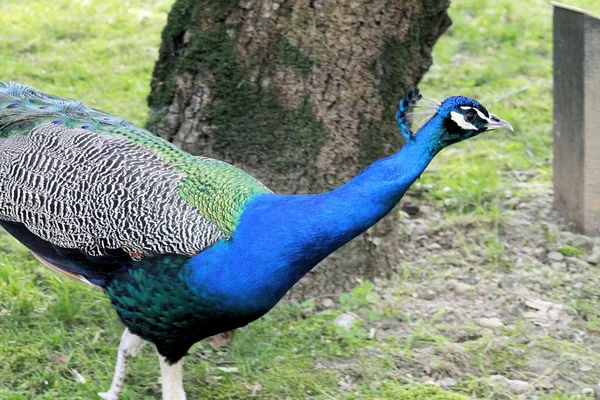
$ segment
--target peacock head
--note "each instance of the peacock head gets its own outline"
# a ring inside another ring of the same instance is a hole
[[[483,132],[496,129],[502,129],[513,130],[512,126],[506,121],[488,112],[486,108],[477,101],[471,98],[460,96],[449,97],[441,103],[430,99],[425,99],[419,94],[420,89],[416,88],[407,92],[401,102],[396,116],[399,128],[407,141],[414,140],[420,136],[424,136],[435,144],[437,150],[452,144],[478,135]],[[424,119],[422,126],[415,134],[411,131],[409,125],[414,118],[419,116]],[[421,106],[416,103],[422,99],[428,103]],[[424,111],[414,111],[420,108]]]

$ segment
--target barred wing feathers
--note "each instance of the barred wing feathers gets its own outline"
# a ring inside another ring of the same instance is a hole
[[[134,260],[158,254],[193,255],[232,233],[245,204],[255,194],[269,191],[263,185],[242,171],[226,163],[189,155],[167,142],[122,120],[72,101],[44,94],[22,85],[0,82],[0,224],[32,250],[38,257],[66,272],[103,287],[107,274]]]

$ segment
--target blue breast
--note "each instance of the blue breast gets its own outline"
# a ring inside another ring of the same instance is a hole
[[[295,283],[327,256],[372,225],[393,207],[393,202],[377,204],[355,204],[341,192],[334,195],[306,195],[282,196],[267,194],[257,196],[249,202],[230,241],[222,240],[192,259],[190,263],[192,286],[199,292],[206,292],[223,300],[223,306],[234,312],[266,312],[276,304]],[[380,212],[374,212],[373,208],[380,208]]]

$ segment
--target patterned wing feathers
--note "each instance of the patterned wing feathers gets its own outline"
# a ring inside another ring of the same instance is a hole
[[[120,136],[98,134],[48,123],[35,128],[27,135],[11,136],[0,141],[0,219],[22,223],[37,236],[60,247],[80,249],[91,256],[105,256],[110,249],[121,249],[130,254],[155,254],[170,253],[194,255],[224,236],[216,225],[205,218],[179,194],[179,185],[183,175],[164,162],[159,155]]]
[[[11,83],[0,82],[0,220],[21,223],[36,236],[59,247],[80,250],[90,256],[105,256],[113,250],[121,250],[138,259],[148,255],[169,253],[187,255],[196,254],[219,239],[228,237],[234,230],[246,202],[255,194],[270,192],[261,183],[232,165],[202,157],[196,158],[164,140],[119,118],[85,106],[78,102],[42,93],[27,86]]]

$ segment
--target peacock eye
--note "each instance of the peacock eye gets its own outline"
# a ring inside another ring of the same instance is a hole
[[[471,122],[473,122],[475,120],[476,114],[474,111],[468,111],[465,115],[465,120],[470,123]]]

